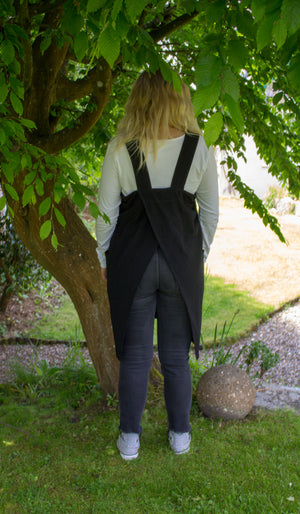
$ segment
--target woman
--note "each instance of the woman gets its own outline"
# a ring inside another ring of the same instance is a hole
[[[218,218],[218,194],[216,165],[212,149],[208,151],[195,118],[188,87],[183,83],[181,94],[175,91],[172,85],[165,81],[160,72],[153,74],[144,71],[134,84],[125,108],[125,115],[118,127],[116,136],[109,145],[103,166],[99,192],[99,210],[111,219],[108,224],[100,216],[95,223],[102,277],[107,283],[117,355],[120,361],[119,398],[121,432],[117,443],[122,459],[131,460],[138,456],[141,419],[147,396],[148,377],[153,355],[153,319],[157,317],[158,352],[164,379],[164,393],[169,425],[169,443],[176,455],[189,451],[191,437],[189,419],[192,395],[189,355],[190,343],[194,342],[197,357],[199,350],[203,288],[203,265],[215,232]]]

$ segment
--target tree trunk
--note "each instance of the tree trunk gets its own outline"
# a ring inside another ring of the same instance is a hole
[[[9,301],[12,295],[13,291],[13,281],[11,277],[10,273],[2,259],[0,259],[0,266],[3,270],[5,277],[6,282],[4,283],[3,288],[1,295],[0,302],[0,311],[4,313],[5,313],[9,303]]]
[[[96,252],[96,242],[75,212],[69,200],[63,199],[59,204],[59,209],[66,220],[66,226],[62,227],[53,217],[53,222],[59,245],[56,251],[53,247],[49,237],[43,241],[40,238],[40,227],[45,217],[39,218],[38,208],[40,201],[35,205],[30,204],[23,208],[14,201],[12,206],[15,213],[13,221],[17,233],[37,261],[55,277],[68,293],[77,311],[86,339],[88,348],[99,379],[102,390],[106,393],[113,394],[117,392],[119,365],[115,353],[114,342],[110,318],[109,306],[105,283],[101,278],[99,261]]]

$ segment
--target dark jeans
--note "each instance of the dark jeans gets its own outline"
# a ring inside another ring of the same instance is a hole
[[[153,330],[155,314],[157,312],[157,326],[158,350],[164,381],[164,393],[170,430],[177,432],[190,432],[189,416],[192,396],[192,387],[189,360],[189,351],[191,340],[191,332],[188,314],[178,286],[163,256],[162,252],[158,249],[151,260],[138,287],[131,309],[123,354],[120,360],[119,399],[120,413],[120,429],[127,433],[133,432],[138,434],[142,431],[141,420],[146,400],[148,383],[148,376],[153,356]]]

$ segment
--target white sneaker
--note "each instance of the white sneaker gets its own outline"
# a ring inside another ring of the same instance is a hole
[[[188,452],[190,448],[191,436],[190,432],[178,433],[180,432],[169,431],[169,440],[170,446],[174,453],[178,455],[179,454],[183,454]]]
[[[132,460],[138,457],[138,452],[140,445],[139,434],[135,433],[127,433],[121,432],[117,441],[117,446],[120,452],[121,457],[125,460]]]

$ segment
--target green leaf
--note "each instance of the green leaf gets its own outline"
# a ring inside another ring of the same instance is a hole
[[[195,77],[197,86],[207,86],[213,83],[218,77],[220,73],[222,65],[222,61],[217,57],[213,55],[206,55],[208,56],[201,57],[197,63],[196,68]]]
[[[43,240],[47,238],[50,234],[52,228],[52,224],[51,220],[46,220],[42,225],[40,229],[40,236],[41,240]]]
[[[142,12],[144,8],[147,4],[149,0],[125,0],[126,9],[131,21],[134,21]]]
[[[193,96],[193,104],[195,112],[195,116],[197,117],[205,110],[210,108],[214,106],[218,99],[220,95],[221,89],[221,80],[216,80],[212,85],[205,87],[199,87],[196,91]]]
[[[70,179],[74,182],[79,184],[80,180],[74,168],[73,167],[69,167],[68,171]]]
[[[22,119],[20,120],[23,126],[24,126],[29,129],[36,128],[36,126],[35,122],[29,119],[24,118],[20,118]]]
[[[223,118],[221,112],[215,112],[209,119],[205,124],[204,131],[204,136],[206,143],[208,147],[214,144],[217,140],[222,130],[223,126]]]
[[[266,7],[266,3],[265,3],[261,0],[252,0],[251,5],[251,9],[256,22],[259,22],[263,17],[265,13]]]
[[[0,211],[1,211],[5,208],[6,202],[6,198],[4,195],[0,197]]]
[[[127,34],[130,28],[130,24],[123,11],[121,11],[118,16],[116,22],[116,30],[120,36],[121,39],[125,37]]]
[[[104,6],[106,2],[106,0],[88,0],[87,7],[87,12],[96,12],[96,11]]]
[[[37,178],[35,183],[35,187],[36,191],[39,196],[43,196],[44,192],[44,185],[43,181],[39,178]]]
[[[172,78],[173,78],[172,74],[172,70],[169,64],[162,60],[160,60],[159,67],[162,75],[164,79],[168,82],[172,82]]]
[[[247,60],[248,56],[248,49],[245,45],[245,41],[242,39],[239,39],[235,40],[231,40],[228,45],[228,50],[227,52],[229,64],[233,66],[235,69],[240,70],[245,64]]]
[[[19,196],[17,192],[14,187],[9,184],[5,183],[5,188],[13,200],[18,201],[19,201]]]
[[[15,51],[14,47],[12,43],[9,39],[4,39],[0,46],[0,54],[5,65],[9,65],[10,64],[14,61],[15,55]]]
[[[244,129],[244,122],[242,114],[240,110],[240,108],[237,102],[235,102],[231,96],[227,94],[225,94],[225,99],[232,119],[238,130],[242,133]]]
[[[5,31],[5,34],[8,36],[15,36],[18,38],[23,39],[26,41],[28,41],[28,35],[23,28],[18,25],[14,24],[9,24],[4,27]]]
[[[46,214],[49,210],[51,206],[51,197],[48,197],[42,201],[39,207],[39,215],[42,216]]]
[[[96,220],[98,216],[101,215],[101,214],[98,207],[94,202],[90,202],[89,205],[89,212],[93,218],[94,217]]]
[[[66,32],[74,36],[79,33],[82,28],[84,24],[84,19],[79,13],[77,9],[77,4],[68,1],[65,5],[61,23],[62,29]]]
[[[257,32],[256,38],[257,44],[257,50],[260,51],[266,46],[269,44],[271,40],[273,27],[275,19],[276,19],[277,15],[272,14],[264,17],[264,18],[259,25]]]
[[[34,194],[34,188],[32,184],[25,189],[23,194],[22,197],[22,204],[24,208],[31,200]]]
[[[14,180],[14,167],[12,163],[13,162],[7,162],[9,163],[3,162],[2,166],[2,170],[8,182],[12,184]]]
[[[76,188],[84,193],[85,195],[90,196],[94,196],[94,191],[90,188],[86,186],[83,184],[79,184],[75,186],[77,187]]]
[[[18,98],[14,92],[11,92],[10,95],[10,100],[13,108],[17,114],[22,115],[23,113],[23,105],[19,98]]]
[[[51,243],[54,249],[57,250],[58,245],[58,241],[57,237],[55,233],[53,233],[51,237]]]
[[[283,98],[283,94],[280,90],[280,92],[276,93],[272,98],[273,105],[277,105],[281,100]]]
[[[300,90],[300,54],[297,54],[293,59],[290,64],[288,74],[287,72],[287,77],[289,82],[295,91],[299,94]]]
[[[10,205],[7,205],[8,210],[11,218],[14,219],[15,214],[13,210]]]
[[[30,185],[28,184],[32,183],[36,176],[37,172],[36,171],[32,171],[30,172],[25,176],[24,181],[24,185]]]
[[[65,227],[66,223],[66,221],[63,215],[58,209],[54,207],[54,209],[55,215],[59,223],[64,227]]]
[[[76,205],[77,205],[81,212],[84,209],[86,201],[84,195],[80,192],[75,192],[75,193],[73,196],[73,200]]]
[[[4,145],[6,142],[6,134],[3,128],[0,128],[0,145]]]
[[[2,103],[6,100],[8,93],[9,89],[7,84],[6,83],[2,83],[0,86],[0,103]]]
[[[285,19],[281,17],[279,19],[275,21],[273,28],[273,36],[278,49],[285,43],[287,36],[287,24]]]
[[[28,154],[23,154],[21,158],[21,168],[24,169],[26,168],[28,164],[27,155]]]
[[[226,3],[222,0],[216,0],[212,2],[207,2],[206,6],[207,20],[208,18],[210,24],[217,23],[222,19],[225,14],[227,7]],[[193,11],[194,11],[196,7],[196,3],[194,1],[194,6],[192,10]]]
[[[180,95],[182,90],[182,85],[181,80],[178,74],[174,71],[172,71],[172,78],[173,86],[176,92],[177,91]]]
[[[103,31],[100,36],[98,41],[101,54],[111,67],[113,67],[114,63],[118,57],[120,52],[120,38],[117,32],[113,29],[111,25],[107,25],[107,26]]]
[[[240,95],[240,91],[238,79],[237,77],[230,69],[226,68],[223,72],[223,86],[225,93],[229,94],[237,103],[238,100]]]
[[[256,25],[253,21],[253,17],[249,10],[245,10],[237,13],[236,20],[236,24],[239,32],[244,35],[250,40],[255,40],[256,34]]]
[[[74,51],[77,58],[80,63],[85,56],[87,52],[88,46],[88,37],[86,33],[87,32],[80,31],[76,36],[74,42]]]
[[[282,7],[282,17],[286,24],[288,28],[288,34],[294,34],[300,27],[300,4],[299,0],[283,0]]]
[[[159,59],[157,55],[153,49],[153,51],[148,49],[146,52],[145,58],[145,62],[147,62],[149,66],[149,68],[152,73],[156,73],[157,70],[158,72],[159,66]]]
[[[42,54],[42,56],[47,49],[48,49],[51,44],[52,40],[52,36],[49,32],[42,40],[40,46],[40,50]]]
[[[111,13],[111,17],[113,21],[116,21],[117,17],[120,12],[122,8],[123,2],[123,0],[115,0],[114,3],[113,8]]]

